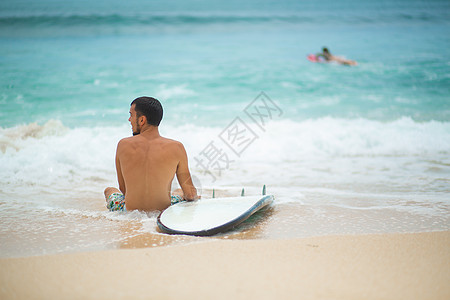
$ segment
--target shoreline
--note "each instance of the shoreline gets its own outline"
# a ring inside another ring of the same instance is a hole
[[[450,231],[433,232],[390,234],[328,236],[280,240],[218,240],[182,245],[154,248],[113,250],[98,252],[0,259],[0,299],[132,299],[290,299],[354,299],[450,299]]]

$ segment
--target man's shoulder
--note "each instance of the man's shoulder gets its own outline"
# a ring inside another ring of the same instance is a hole
[[[123,138],[118,142],[118,146],[126,146],[126,145],[134,142],[134,137],[125,137],[127,138]]]
[[[129,137],[123,138],[118,142],[117,149],[123,151],[130,149],[130,150],[135,148],[138,147],[139,141],[139,139],[137,139],[137,136],[131,136],[133,137]]]
[[[162,143],[169,147],[173,148],[184,149],[184,147],[182,143],[176,140],[168,138],[162,137],[161,138]]]
[[[150,141],[150,142],[145,139],[141,138],[138,136],[133,136],[131,137],[127,137],[120,140],[117,147],[122,150],[131,149],[138,147],[144,146],[144,144],[150,143],[161,146],[168,151],[175,152],[181,151],[181,152],[185,151],[184,145],[180,142],[176,140],[163,137],[160,137],[156,140]]]

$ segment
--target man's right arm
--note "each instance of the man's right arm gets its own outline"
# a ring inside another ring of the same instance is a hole
[[[123,176],[121,167],[120,162],[121,153],[123,152],[123,140],[120,140],[118,144],[116,154],[115,165],[116,163],[116,169],[119,187],[120,190],[123,194],[124,196],[126,193],[126,188],[124,178]]]

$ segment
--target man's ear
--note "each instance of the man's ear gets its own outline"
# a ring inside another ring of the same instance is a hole
[[[139,125],[142,126],[147,123],[147,121],[146,116],[140,116],[138,120]]]

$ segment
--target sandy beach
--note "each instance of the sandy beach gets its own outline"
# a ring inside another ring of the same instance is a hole
[[[147,249],[124,250],[4,259],[0,259],[0,299],[7,299],[450,299],[450,231],[440,232],[400,234],[331,236],[285,240],[225,240]]]

